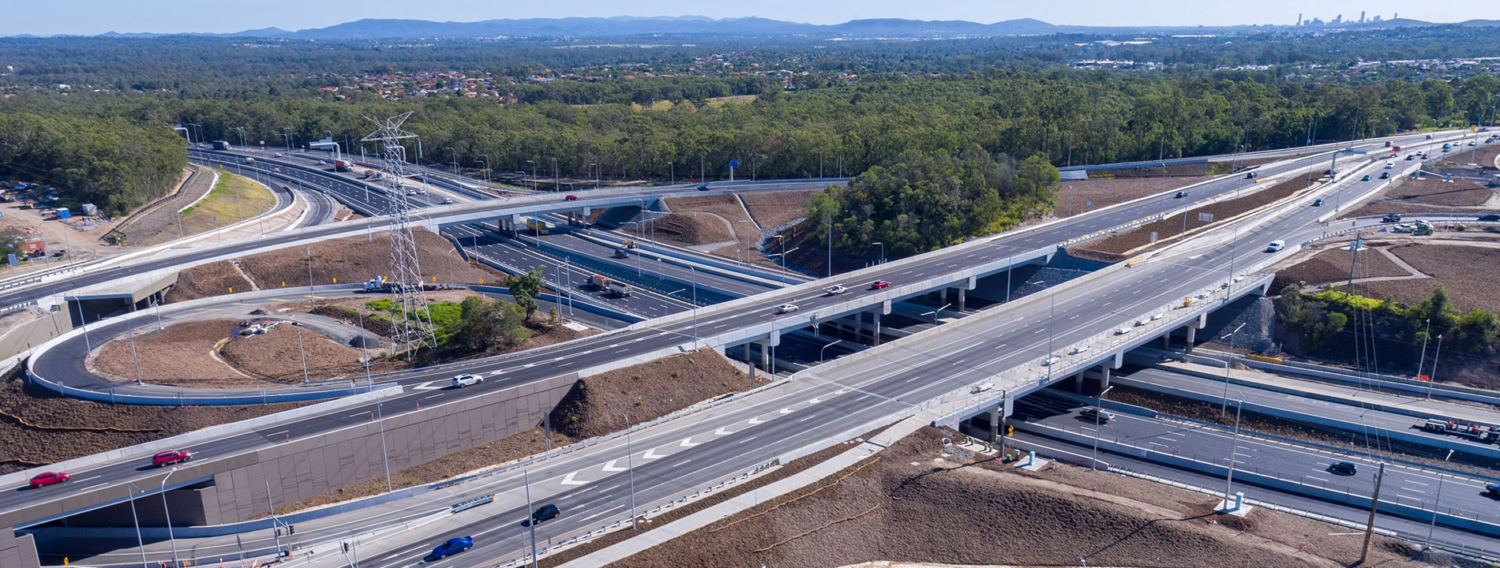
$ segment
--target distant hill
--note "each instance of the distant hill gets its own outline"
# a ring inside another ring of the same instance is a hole
[[[320,40],[398,38],[473,38],[506,36],[553,37],[590,37],[648,35],[800,36],[817,38],[964,37],[1038,35],[1060,33],[1209,33],[1260,30],[1295,29],[1291,26],[1237,26],[1215,27],[1189,26],[1083,26],[1057,25],[1033,19],[1018,19],[985,24],[960,20],[934,21],[887,18],[856,20],[830,25],[809,24],[754,17],[718,19],[701,16],[657,17],[603,17],[501,19],[467,22],[442,22],[401,19],[363,19],[327,27],[290,31],[274,27],[223,34],[188,34]],[[1431,26],[1439,24],[1409,19],[1395,19],[1378,22],[1344,22],[1339,25],[1305,29],[1372,29]],[[156,37],[167,34],[110,32],[102,35],[109,37]],[[1498,20],[1469,20],[1458,25],[1474,27],[1500,26]]]

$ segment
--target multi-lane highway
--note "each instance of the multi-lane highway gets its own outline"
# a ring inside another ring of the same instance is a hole
[[[684,457],[700,464],[714,464],[703,475],[723,475],[767,455],[777,455],[847,425],[857,425],[889,415],[911,404],[959,388],[1046,354],[1050,345],[1069,345],[1225,279],[1232,254],[1252,255],[1270,241],[1306,230],[1321,212],[1303,208],[1289,208],[1267,224],[1238,233],[1230,245],[1190,256],[1155,259],[1107,279],[1090,279],[1050,298],[1056,304],[1033,301],[1002,310],[1004,316],[968,318],[951,333],[908,344],[893,344],[812,381],[833,396],[816,398],[818,411],[797,422],[776,419],[766,427],[748,429],[684,448]],[[934,253],[888,266],[882,277],[896,285],[920,281],[987,256],[994,257],[1058,242],[1080,234],[1130,222],[1161,210],[1161,204],[1152,199],[989,241],[984,247]],[[485,383],[485,388],[501,388],[611,358],[611,353],[640,353],[683,343],[694,328],[685,320],[611,334],[549,353],[525,355],[498,362],[475,362],[475,369],[502,378]],[[765,293],[756,304],[700,309],[696,324],[700,333],[771,319],[768,306],[790,300],[811,309],[847,298],[830,299],[795,291]],[[238,436],[204,445],[203,459],[218,459],[257,444],[271,443],[264,434]],[[297,437],[350,424],[336,416],[323,416],[278,427]],[[131,477],[130,464],[110,464],[110,475],[87,473],[97,483],[119,483]],[[581,499],[594,487],[558,484],[552,487],[554,501]],[[410,395],[386,403],[387,412],[397,412],[416,397],[460,397],[475,391]],[[1233,189],[1245,182],[1231,177],[1194,189],[1208,196]],[[1314,158],[1263,168],[1262,177],[1324,162],[1325,158]],[[669,460],[648,460],[637,473],[638,483],[646,467],[658,467],[661,480],[676,478]],[[734,447],[747,437],[768,442],[764,453],[746,452]],[[618,476],[607,462],[624,456],[600,456],[599,482]],[[1368,191],[1372,182],[1354,181],[1335,190],[1353,195]],[[834,278],[859,295],[869,282]],[[547,529],[563,532],[584,526],[580,521],[563,521]],[[25,494],[22,498],[0,499],[0,506],[9,509],[34,498]],[[502,542],[515,535],[503,526],[494,531]],[[530,357],[535,365],[523,369],[512,366]],[[416,374],[400,381],[436,380]],[[611,492],[608,497],[617,504],[620,495]]]

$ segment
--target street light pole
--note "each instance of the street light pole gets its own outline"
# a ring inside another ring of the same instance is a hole
[[[1433,502],[1432,519],[1430,525],[1425,548],[1430,549],[1438,513],[1438,510],[1444,478],[1439,471],[1438,478],[1438,485],[1436,495]],[[1449,460],[1455,451],[1450,449],[1443,461],[1445,470]]]
[[[885,262],[885,258],[883,242],[874,242],[870,244],[878,245],[880,248],[880,252],[879,259],[878,263],[882,264]]]
[[[1240,418],[1243,402],[1242,400],[1237,400],[1237,408],[1235,424],[1233,432],[1231,452],[1229,459],[1228,474],[1226,480],[1226,488],[1225,495],[1226,509],[1228,503],[1233,499],[1231,487],[1235,464],[1235,457],[1237,450],[1237,442],[1240,422]]]
[[[1423,343],[1421,357],[1419,360],[1419,364],[1417,376],[1419,381],[1422,375],[1422,370],[1425,366],[1425,352],[1430,336],[1430,318],[1425,320],[1424,319],[1425,326]]]
[[[161,483],[161,494],[163,503],[167,529],[169,534],[169,540],[171,544],[172,554],[174,565],[180,566],[180,562],[178,552],[175,543],[175,538],[173,533],[168,502],[166,498],[165,485],[172,475],[178,470],[174,466],[171,471],[164,477]]]
[[[637,529],[637,523],[636,504],[633,477],[633,452],[631,448],[631,435],[632,429],[628,415],[606,402],[605,406],[618,413],[624,418],[627,424],[626,432],[627,442],[627,463],[630,491],[632,522],[632,530]]]
[[[821,364],[824,360],[825,351],[829,347],[840,343],[840,340],[836,340],[825,345],[820,349],[820,354],[819,361]]]
[[[533,509],[529,488],[529,470],[523,470],[523,476],[528,512],[528,519],[527,524],[529,528],[531,544],[531,555],[533,568],[538,567],[538,561],[536,547],[535,522],[535,513]]]
[[[132,482],[127,482],[129,486],[135,489],[136,493],[129,493],[129,498],[133,521],[137,533],[138,545],[140,551],[143,568],[149,565],[146,555],[141,531],[135,504],[135,495],[138,493],[145,493],[141,489]]]
[[[1234,355],[1234,339],[1238,331],[1246,324],[1242,323],[1227,336],[1230,340],[1230,352],[1226,360],[1223,400],[1221,406],[1221,416],[1227,414],[1227,392],[1230,381],[1230,370],[1232,363],[1232,359]]]
[[[1427,396],[1427,400],[1431,400],[1433,385],[1435,382],[1436,369],[1438,364],[1441,351],[1441,347],[1443,340],[1443,336],[1440,334],[1437,346],[1431,373],[1428,380],[1429,386]]]
[[[1115,386],[1109,386],[1102,391],[1097,398],[1096,406],[1097,408],[1095,430],[1095,439],[1093,449],[1093,456],[1091,459],[1091,470],[1097,470],[1097,458],[1099,439],[1101,435],[1100,425],[1101,415],[1103,412],[1102,403],[1108,393]]]

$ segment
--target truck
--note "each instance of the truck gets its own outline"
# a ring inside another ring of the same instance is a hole
[[[354,163],[349,160],[337,159],[333,161],[336,171],[341,172],[349,172],[353,171]]]
[[[46,250],[45,241],[38,239],[33,239],[25,242],[23,246],[25,254],[30,257],[40,257],[46,255]]]
[[[1429,236],[1434,234],[1434,227],[1428,222],[1424,220],[1417,220],[1414,228],[1412,232],[1416,236]]]
[[[422,290],[432,291],[437,290],[446,290],[451,288],[446,284],[428,283],[424,282],[403,284],[394,283],[382,278],[375,278],[367,281],[363,284],[363,291],[371,293],[378,292],[394,292],[404,288],[409,291]]]
[[[214,150],[229,150],[233,147],[226,141],[213,141],[212,146]]]
[[[537,219],[528,219],[526,223],[528,229],[539,235],[546,235],[550,226],[547,222]]]
[[[628,284],[614,280],[602,275],[593,275],[590,279],[590,284],[598,290],[620,297],[629,297],[631,294],[631,290]]]
[[[1466,423],[1454,420],[1428,419],[1418,425],[1425,431],[1442,434],[1455,435],[1486,443],[1494,443],[1500,439],[1500,427],[1470,423]]]

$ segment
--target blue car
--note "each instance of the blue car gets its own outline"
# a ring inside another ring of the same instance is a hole
[[[469,536],[451,538],[441,545],[433,549],[431,557],[435,559],[440,559],[453,554],[467,550],[473,546],[473,539]]]

